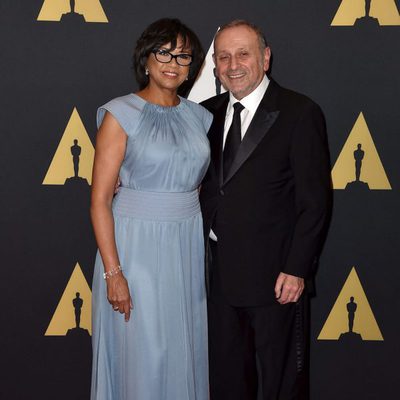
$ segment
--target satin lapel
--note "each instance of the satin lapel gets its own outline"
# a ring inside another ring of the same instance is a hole
[[[222,157],[223,141],[223,137],[225,118],[226,110],[229,100],[228,96],[227,99],[215,113],[214,116],[214,120],[209,134],[211,151],[211,158],[214,165],[215,171],[218,178],[218,182],[221,187],[223,179]]]
[[[276,120],[279,114],[279,110],[276,110],[275,104],[275,100],[277,92],[277,84],[271,80],[270,85],[256,112],[250,125],[238,150],[235,158],[231,166],[228,174],[226,178],[223,182],[224,185],[230,180],[252,153],[260,142],[265,136]]]

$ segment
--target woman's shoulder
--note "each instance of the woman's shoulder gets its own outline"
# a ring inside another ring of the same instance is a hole
[[[204,107],[197,103],[185,98],[181,97],[180,96],[180,100],[184,102],[187,106],[188,107],[194,112],[201,115],[209,113]]]
[[[109,101],[99,108],[111,109],[132,110],[142,111],[143,107],[145,103],[143,99],[133,93],[130,93],[125,95],[117,97]]]
[[[114,98],[98,108],[97,113],[97,123],[98,127],[99,127],[104,117],[106,112],[110,112],[113,116],[119,123],[126,132],[129,135],[135,127],[139,117],[143,109],[145,102],[138,96],[132,93],[125,95]]]
[[[187,99],[183,98],[182,97],[181,99],[184,103],[196,116],[198,118],[202,121],[207,132],[211,124],[213,117],[212,113],[209,112],[206,108],[199,104]]]

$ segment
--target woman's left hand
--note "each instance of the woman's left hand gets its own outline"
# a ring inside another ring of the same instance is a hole
[[[110,277],[106,279],[107,285],[107,297],[114,310],[114,311],[118,311],[122,314],[125,314],[125,321],[129,321],[131,312],[133,306],[127,281],[121,272],[115,275]]]

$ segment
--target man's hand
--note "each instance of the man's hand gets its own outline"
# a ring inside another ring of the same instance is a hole
[[[281,272],[278,277],[276,282],[275,289],[275,293],[277,301],[281,304],[286,304],[292,302],[297,302],[301,295],[304,289],[304,279],[296,276],[286,274]]]

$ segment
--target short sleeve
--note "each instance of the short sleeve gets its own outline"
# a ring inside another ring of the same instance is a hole
[[[102,122],[107,111],[113,115],[128,136],[132,136],[136,124],[135,121],[135,114],[138,114],[140,111],[134,107],[127,96],[116,98],[110,101],[104,105],[98,108],[97,113],[97,127],[99,128]]]
[[[200,105],[194,102],[187,100],[186,101],[187,103],[196,116],[201,122],[204,128],[206,134],[207,134],[213,120],[213,114],[208,111],[207,109]]]

